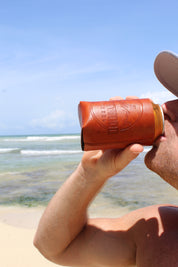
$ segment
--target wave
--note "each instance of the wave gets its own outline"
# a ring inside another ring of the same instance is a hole
[[[18,148],[0,148],[0,154],[5,153],[15,153],[20,151],[20,149]]]
[[[83,152],[80,150],[21,150],[20,152],[22,155],[33,156],[52,155],[70,154],[78,154]]]
[[[82,151],[80,150],[28,150],[17,148],[0,148],[0,154],[9,153],[19,153],[23,155],[29,155],[33,156],[34,155],[38,156],[43,155],[52,155],[69,154],[75,154],[82,153]],[[143,152],[146,153],[153,147],[145,147]]]
[[[44,155],[52,155],[69,154],[78,154],[83,152],[80,150],[28,150],[22,149],[22,150],[19,148],[0,148],[0,154],[9,153],[15,153],[23,155],[37,156]]]
[[[0,148],[0,154],[9,153],[16,153],[24,155],[38,156],[43,155],[52,155],[69,154],[75,154],[82,153],[82,151],[80,150],[28,150],[17,148]],[[144,147],[144,153],[146,153],[153,147]]]
[[[52,137],[48,136],[30,136],[32,137],[27,137],[27,139],[25,140],[30,141],[56,141],[67,140],[71,140],[80,139],[80,136],[50,136]]]
[[[24,137],[20,138],[22,137],[10,138],[6,138],[2,141],[13,142],[37,142],[41,141],[46,142],[44,141],[48,142],[55,141],[72,140],[75,140],[80,139],[80,135],[65,135],[63,136],[30,136]]]

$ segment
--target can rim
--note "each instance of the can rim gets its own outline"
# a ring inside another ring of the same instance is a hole
[[[163,109],[160,104],[159,107],[161,112],[162,118],[163,127],[162,134],[163,134],[165,129],[164,128],[164,114]]]

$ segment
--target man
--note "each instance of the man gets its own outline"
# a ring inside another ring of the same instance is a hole
[[[87,218],[87,209],[90,203],[108,179],[123,169],[129,162],[135,158],[143,151],[143,147],[138,144],[134,144],[121,151],[115,150],[85,152],[81,161],[78,167],[54,196],[45,211],[41,219],[34,241],[35,245],[45,257],[54,262],[61,265],[90,267],[109,266],[118,266],[165,267],[178,267],[178,206],[160,205],[152,206],[136,210],[120,218],[94,219]],[[169,183],[178,189],[178,99],[168,102],[163,105],[163,109],[165,116],[165,134],[156,140],[151,151],[146,155],[145,160],[147,167],[157,173]],[[178,58],[174,55],[167,52],[160,53],[155,62],[155,72],[159,80],[171,91],[178,97]]]

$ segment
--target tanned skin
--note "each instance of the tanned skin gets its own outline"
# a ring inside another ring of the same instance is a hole
[[[143,147],[138,144],[134,144],[121,151],[117,150],[97,151],[85,152],[81,161],[78,167],[53,197],[46,209],[40,221],[34,240],[34,244],[45,257],[51,261],[61,265],[71,266],[94,267],[124,267],[128,266],[149,267],[178,267],[178,206],[164,205],[160,205],[152,206],[136,210],[120,218],[113,219],[109,218],[100,218],[96,219],[88,218],[87,211],[91,202],[107,181],[111,177],[118,173],[133,160],[143,151]],[[160,175],[169,183],[178,189],[178,100],[166,102],[163,106],[165,117],[165,135],[156,140],[152,150],[147,155],[145,159],[146,166]]]

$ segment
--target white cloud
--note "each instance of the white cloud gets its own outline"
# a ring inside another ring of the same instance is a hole
[[[63,128],[64,126],[65,120],[66,122],[67,117],[66,113],[62,110],[56,110],[41,118],[37,118],[32,120],[31,123],[32,126],[35,127],[39,127],[51,129],[59,128]]]
[[[170,92],[166,90],[162,91],[158,91],[152,92],[150,91],[149,93],[149,91],[145,93],[144,93],[139,97],[142,98],[148,98],[152,99],[154,103],[161,104],[167,101],[172,100],[178,98]]]

